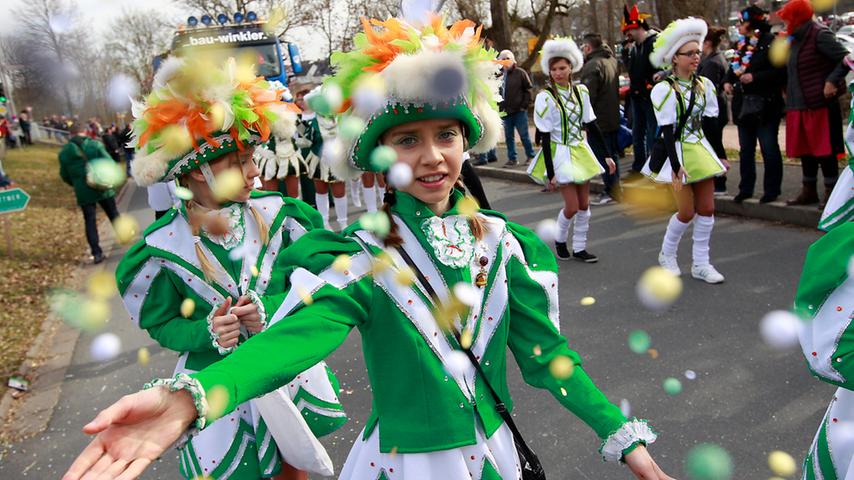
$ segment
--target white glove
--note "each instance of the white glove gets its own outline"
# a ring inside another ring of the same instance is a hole
[[[255,150],[253,155],[253,159],[258,166],[265,181],[266,180],[272,180],[276,175],[278,168],[276,154],[267,148],[258,146]]]
[[[310,140],[306,138],[302,137],[295,137],[294,142],[298,148],[302,149],[309,148],[312,146],[313,142]]]
[[[293,143],[289,140],[284,140],[280,141],[277,141],[276,160],[278,170],[277,177],[279,179],[283,179],[287,175],[289,166],[293,163],[295,165],[299,162],[296,151],[294,148]]]

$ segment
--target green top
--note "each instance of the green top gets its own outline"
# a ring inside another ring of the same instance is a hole
[[[273,390],[336,350],[354,327],[359,329],[373,396],[372,412],[365,429],[366,436],[380,425],[380,451],[405,453],[437,451],[476,443],[475,420],[491,436],[503,423],[480,377],[472,384],[473,375],[449,367],[448,359],[459,349],[455,339],[440,330],[430,312],[423,290],[400,283],[396,268],[378,269],[363,248],[378,252],[377,239],[356,224],[341,235],[317,229],[304,236],[278,260],[280,267],[291,273],[292,290],[286,295],[262,298],[273,319],[287,317],[245,343],[229,357],[193,375],[206,391],[217,384],[229,392],[226,413],[245,401]],[[473,332],[472,350],[479,358],[488,380],[511,409],[512,403],[506,383],[507,346],[511,350],[527,383],[546,390],[604,439],[627,424],[624,416],[596,387],[581,367],[581,359],[559,332],[556,260],[546,245],[528,228],[507,221],[497,212],[483,211],[478,215],[489,225],[485,237],[471,245],[452,232],[464,229],[456,206],[438,219],[425,204],[399,191],[393,210],[406,250],[442,296],[457,282],[473,283],[483,257],[487,260],[488,281],[480,301],[468,310],[463,326]],[[574,374],[564,381],[550,375],[550,361],[564,355],[575,365]],[[468,252],[467,264],[461,267],[448,266],[459,260],[456,251]],[[628,442],[622,442],[617,452],[627,452]],[[454,191],[452,199],[455,206],[462,195]],[[341,255],[349,256],[349,262],[334,262]]]
[[[259,237],[258,227],[247,207],[243,208],[244,237],[242,258],[231,260],[228,250],[201,233],[199,239],[203,252],[219,273],[215,279],[205,279],[195,249],[195,241],[183,207],[171,210],[145,230],[142,240],[129,249],[117,267],[116,275],[120,294],[132,320],[161,345],[174,351],[187,353],[186,368],[198,370],[220,359],[227,351],[216,348],[207,322],[211,313],[230,296],[234,302],[239,296],[253,292],[257,294],[283,292],[287,286],[287,278],[282,270],[274,267],[276,259],[295,240],[313,228],[322,228],[322,221],[318,213],[302,201],[270,192],[253,192],[246,206],[255,207],[269,228],[269,241],[265,246]],[[181,313],[181,306],[185,299],[192,300],[196,308],[185,318]],[[253,275],[253,265],[257,270],[257,276]]]
[[[74,188],[77,204],[81,206],[95,203],[102,200],[113,197],[115,193],[112,189],[102,190],[90,188],[86,181],[87,162],[98,159],[106,159],[113,161],[101,142],[82,136],[75,136],[59,151],[60,176],[64,182]]]

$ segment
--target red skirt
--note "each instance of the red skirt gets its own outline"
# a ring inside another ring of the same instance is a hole
[[[830,107],[805,110],[788,110],[786,116],[786,155],[790,158],[797,158],[809,156],[822,157],[836,155],[842,152],[842,129],[840,113],[837,104]]]

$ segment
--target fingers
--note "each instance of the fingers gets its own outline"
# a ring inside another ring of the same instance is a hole
[[[232,301],[231,297],[227,297],[224,303],[217,308],[214,315],[215,317],[222,316],[226,315],[228,311],[231,306]]]
[[[109,467],[113,464],[114,460],[108,452],[104,452],[104,453],[95,464],[91,466],[87,472],[83,475],[82,480],[94,480],[102,477],[102,474],[105,474]]]
[[[100,480],[112,480],[125,471],[127,467],[130,463],[130,461],[126,459],[115,459],[111,465],[97,478]]]
[[[116,480],[132,480],[138,478],[151,462],[147,459],[141,458],[134,461],[117,477],[116,476]]]
[[[61,480],[80,480],[83,474],[87,472],[91,466],[97,462],[104,453],[103,445],[98,438],[93,440],[75,460]]]
[[[246,295],[242,295],[244,296],[240,296],[234,306],[239,307],[252,303],[248,296]]]
[[[257,305],[251,303],[247,305],[236,306],[231,309],[230,313],[237,316],[239,318],[249,315],[253,314],[257,314],[258,310]]]
[[[112,424],[116,423],[125,417],[131,409],[133,401],[129,396],[124,396],[119,400],[100,412],[92,421],[83,427],[83,432],[89,434],[95,434],[104,430]]]
[[[231,314],[227,314],[220,316],[216,316],[212,319],[213,329],[218,333],[224,333],[239,327],[239,319],[237,315]]]

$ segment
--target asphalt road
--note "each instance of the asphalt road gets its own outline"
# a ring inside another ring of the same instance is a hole
[[[662,468],[675,477],[684,478],[683,459],[690,448],[705,441],[720,444],[732,454],[736,479],[764,479],[771,476],[766,459],[771,450],[785,450],[801,462],[834,389],[809,376],[798,351],[776,352],[764,346],[758,334],[758,322],[764,313],[791,305],[806,248],[820,235],[814,231],[734,218],[718,217],[712,240],[712,261],[728,279],[723,285],[711,286],[686,278],[684,293],[672,309],[662,314],[645,311],[635,295],[635,283],[645,269],[655,264],[667,217],[639,217],[616,205],[593,206],[589,250],[601,256],[599,264],[560,263],[561,329],[585,360],[585,369],[614,403],[627,399],[634,415],[651,420],[661,437],[650,449]],[[78,429],[102,408],[156,376],[169,376],[178,355],[161,349],[129,322],[118,299],[114,299],[110,330],[123,339],[123,354],[108,363],[94,363],[89,356],[90,334],[80,338],[63,387],[62,397],[44,435],[14,445],[0,461],[0,478],[58,479],[88,440]],[[627,468],[602,462],[597,453],[599,441],[589,428],[560,406],[549,394],[526,386],[511,361],[509,375],[518,426],[545,465],[549,479],[631,479]],[[322,439],[339,471],[369,412],[371,395],[356,331],[327,361],[341,380],[343,402],[352,420],[340,430]],[[494,207],[516,222],[531,226],[546,218],[553,218],[561,205],[558,194],[543,194],[533,186],[487,180],[484,185]],[[633,354],[627,347],[627,335],[636,328],[648,331],[659,356]],[[176,454],[170,451],[144,475],[149,479],[178,479]],[[146,206],[144,189],[132,193],[129,210],[146,224],[154,218]],[[668,396],[661,386],[666,377],[681,378],[684,389],[680,395]],[[686,235],[681,250],[683,272],[690,268],[690,235]],[[137,364],[137,348],[145,346],[152,352],[148,366]],[[592,306],[583,306],[578,302],[589,295],[597,300]],[[121,252],[114,252],[108,263],[113,269]],[[684,371],[696,371],[696,380],[687,380]]]

